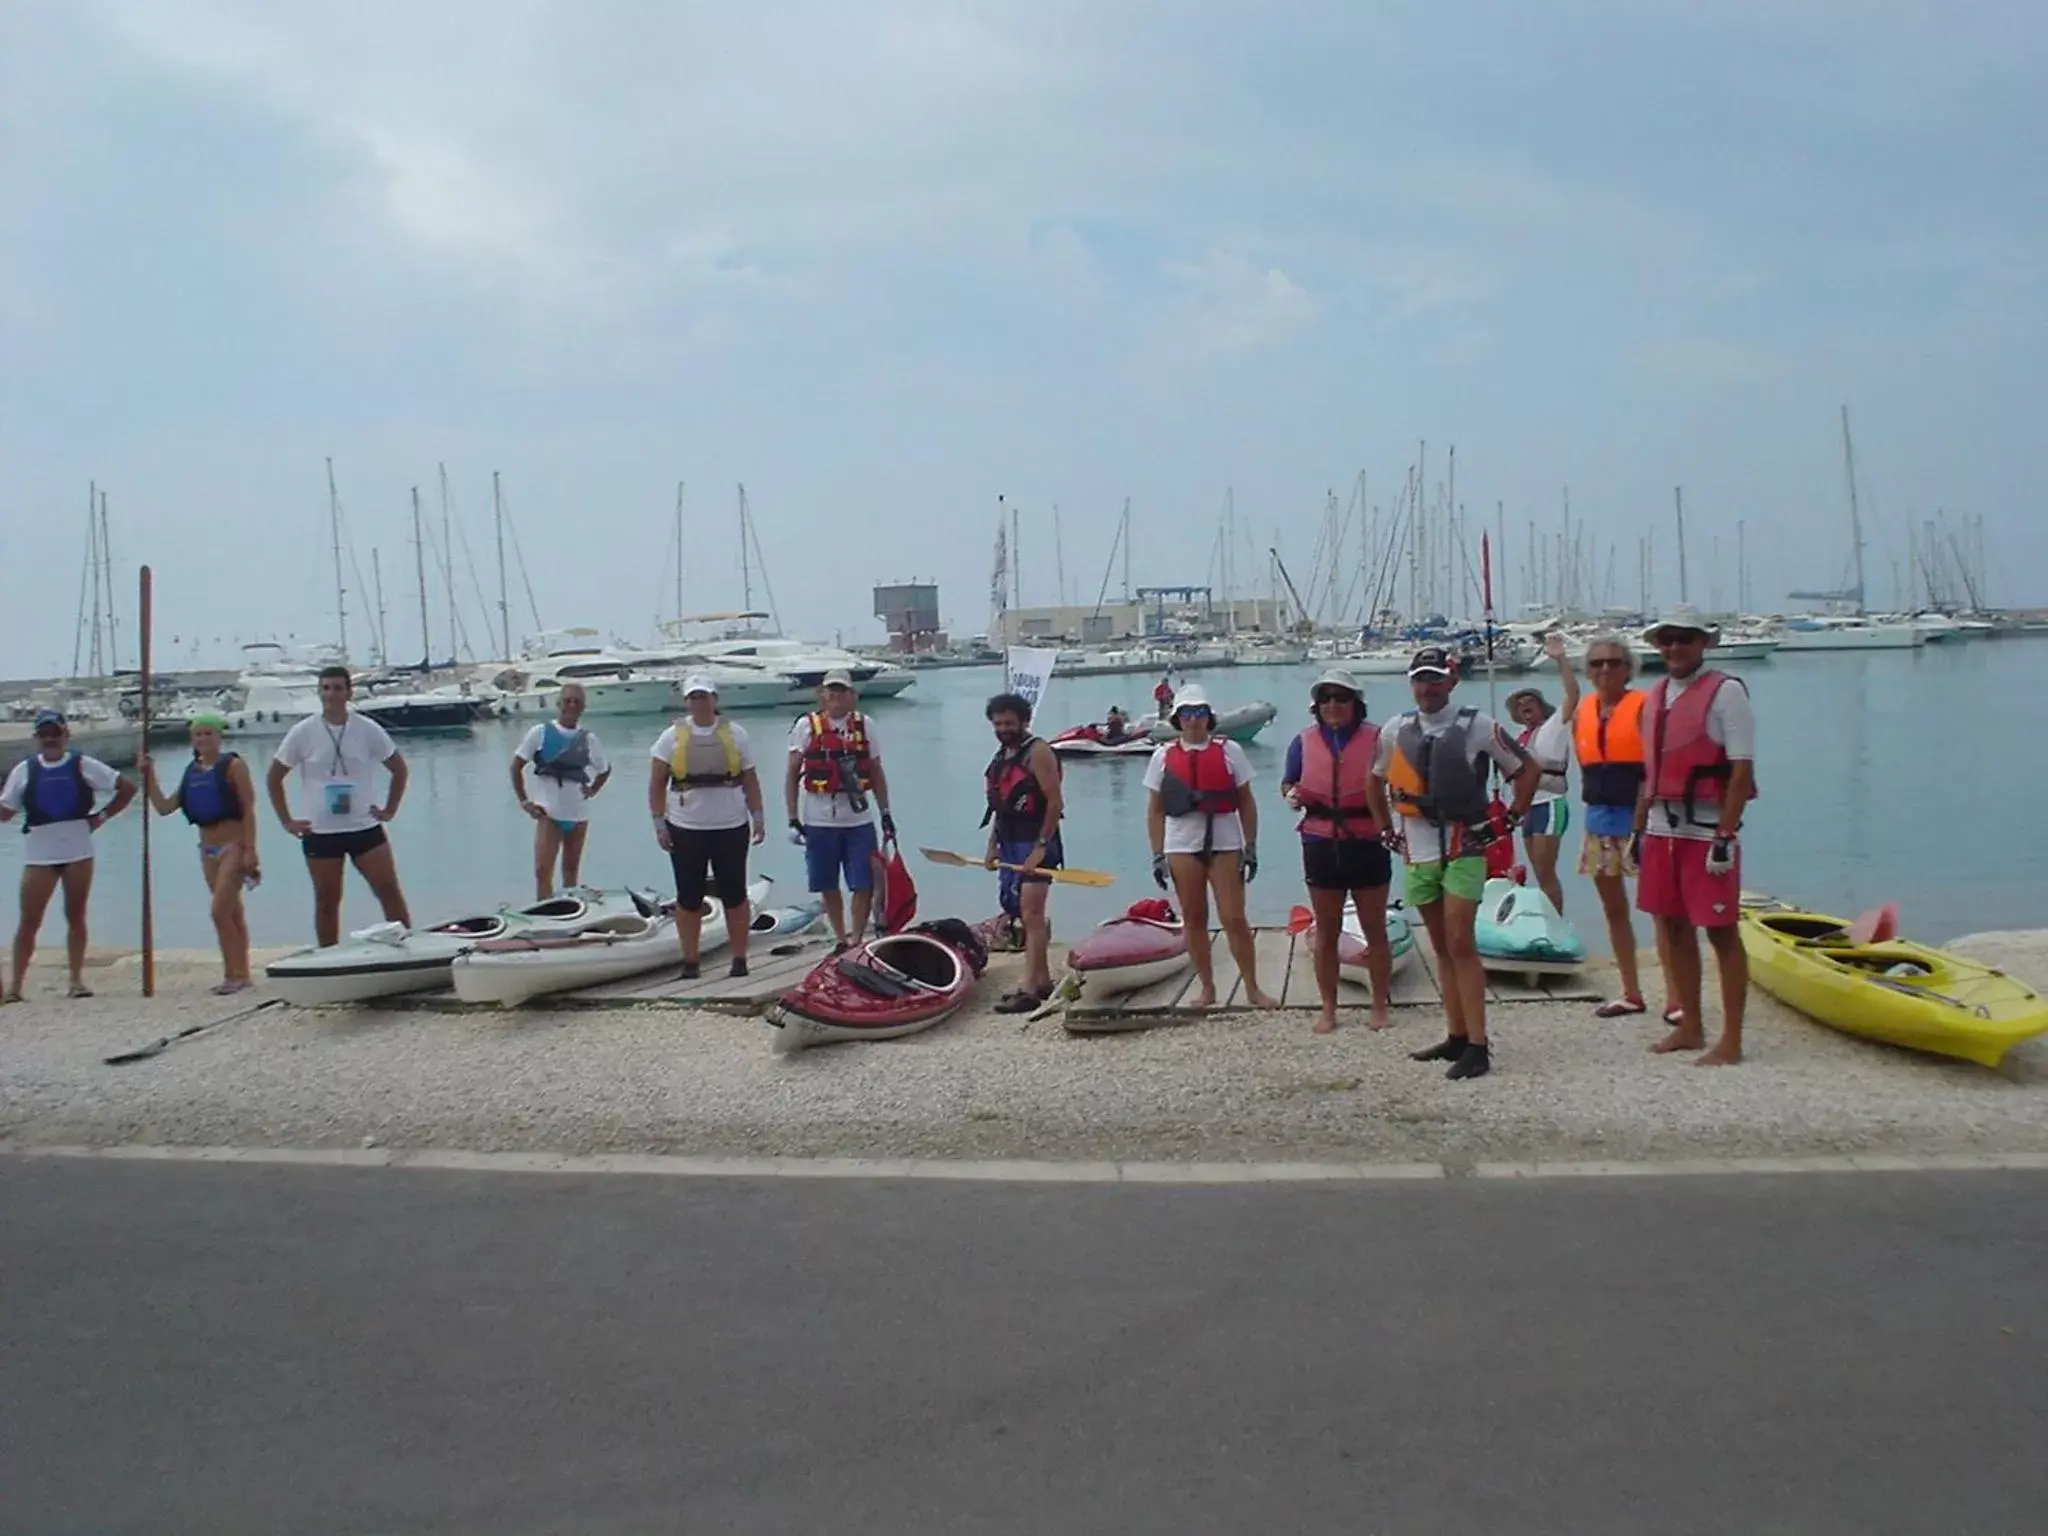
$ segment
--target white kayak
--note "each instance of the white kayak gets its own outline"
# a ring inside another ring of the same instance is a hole
[[[822,918],[823,902],[815,897],[804,903],[780,907],[755,907],[749,931],[754,935],[783,936],[802,934],[816,926]]]
[[[457,919],[414,931],[392,922],[357,931],[339,945],[298,950],[267,965],[265,978],[284,1001],[301,1006],[338,1005],[449,987],[453,962],[476,944],[531,933],[567,934],[612,917],[658,912],[659,902],[647,893],[574,889],[538,903]]]
[[[1544,975],[1571,974],[1584,968],[1588,951],[1574,930],[1537,887],[1519,885],[1511,880],[1497,877],[1486,881],[1475,925],[1475,941],[1484,970],[1525,974],[1534,979]]]
[[[1347,901],[1339,944],[1339,974],[1362,985],[1369,985],[1369,974],[1366,963],[1367,947],[1354,903]],[[1389,908],[1386,914],[1386,927],[1390,950],[1391,974],[1398,975],[1413,962],[1416,951],[1412,926],[1405,912],[1397,908]]]
[[[636,914],[615,916],[571,934],[512,937],[478,944],[456,959],[451,969],[456,995],[466,1002],[515,1005],[537,997],[582,989],[632,977],[668,965],[679,965],[681,957],[672,912],[664,910],[655,915]],[[706,907],[699,958],[723,948],[728,941],[721,911],[713,903]],[[758,879],[749,886],[750,904],[763,902],[772,888],[772,880]]]

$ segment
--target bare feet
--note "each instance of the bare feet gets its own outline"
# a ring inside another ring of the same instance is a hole
[[[1317,1035],[1326,1035],[1334,1032],[1337,1026],[1337,1021],[1333,1011],[1320,1014],[1313,1028],[1313,1033]]]
[[[1190,1009],[1199,1010],[1212,1008],[1215,1004],[1215,993],[1212,985],[1208,987],[1199,987],[1193,992],[1184,1006]]]
[[[1375,1007],[1369,1019],[1367,1027],[1373,1031],[1381,1031],[1390,1027],[1392,1022],[1390,1013],[1384,1006]]]
[[[1701,1050],[1705,1043],[1702,1035],[1696,1031],[1688,1031],[1681,1026],[1674,1029],[1663,1039],[1650,1048],[1653,1053],[1663,1054]]]
[[[1279,1005],[1278,1001],[1262,991],[1255,988],[1248,988],[1246,996],[1251,1006],[1255,1009],[1268,1011],[1277,1009]]]
[[[1724,1039],[1716,1043],[1712,1049],[1708,1050],[1696,1059],[1693,1065],[1700,1066],[1729,1066],[1739,1064],[1742,1059],[1741,1051],[1739,1045],[1732,1045]]]

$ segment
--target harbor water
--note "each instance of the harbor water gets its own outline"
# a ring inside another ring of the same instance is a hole
[[[1740,668],[1759,714],[1759,790],[1744,836],[1745,885],[1824,910],[1848,914],[1889,900],[1902,903],[1906,931],[1934,941],[1981,929],[2048,927],[2048,894],[2031,819],[2031,739],[2048,713],[2048,647],[2022,641],[1935,644],[1916,651],[1784,656]],[[401,737],[413,780],[390,835],[416,923],[430,923],[530,898],[532,825],[515,806],[507,768],[524,722],[489,722],[466,734]],[[993,747],[982,706],[1001,678],[992,667],[927,671],[907,694],[872,707],[901,834],[921,892],[921,915],[982,917],[996,910],[993,876],[925,864],[913,851],[921,845],[980,855],[981,774]],[[1069,760],[1066,770],[1068,861],[1119,876],[1109,889],[1059,888],[1053,906],[1056,934],[1068,938],[1152,891],[1144,826],[1143,758]],[[1303,896],[1292,821],[1276,792],[1286,742],[1307,720],[1312,666],[1218,668],[1198,675],[1219,710],[1268,698],[1281,714],[1248,749],[1259,779],[1262,869],[1249,894],[1254,921],[1279,923]],[[620,771],[596,801],[584,874],[588,884],[666,886],[667,860],[653,840],[646,802],[648,749],[666,722],[657,718],[591,718]],[[157,943],[166,947],[212,944],[193,831],[182,819],[158,819],[152,832]],[[311,941],[311,896],[299,849],[266,812],[260,833],[265,880],[248,898],[252,935],[259,946]],[[98,835],[93,941],[123,947],[139,942],[140,806]],[[751,710],[734,716],[750,732],[763,765],[771,836],[755,860],[784,898],[798,899],[804,883],[801,851],[785,841],[781,783],[789,716]],[[1151,677],[1056,678],[1037,725],[1045,735],[1121,706],[1138,718],[1150,714]],[[1576,876],[1577,817],[1563,859],[1568,911],[1595,950],[1606,947],[1590,884]],[[1364,678],[1372,718],[1383,721],[1408,703],[1404,679]],[[364,886],[351,876],[345,925],[363,927],[380,917]],[[0,828],[0,878],[11,897],[20,863],[21,837]],[[236,742],[261,780],[274,740]],[[1460,700],[1485,707],[1489,683],[1481,677],[1460,684]],[[1497,694],[1532,681],[1557,700],[1555,676],[1502,680]],[[181,755],[168,744],[156,753],[168,777]],[[61,943],[61,917],[52,912],[42,942]],[[1985,712],[1995,700],[2014,735]]]

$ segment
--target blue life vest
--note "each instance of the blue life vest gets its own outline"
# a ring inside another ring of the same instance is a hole
[[[534,765],[536,774],[564,783],[588,784],[590,763],[589,732],[584,729],[565,731],[553,720],[543,726],[543,738],[537,750]]]
[[[200,827],[241,820],[245,811],[231,779],[229,765],[237,759],[235,753],[222,753],[210,769],[201,767],[195,757],[186,767],[180,790],[181,809],[189,822]]]
[[[77,752],[70,752],[59,762],[51,765],[38,754],[29,759],[23,799],[24,831],[46,824],[87,819],[93,810],[94,796],[84,777],[82,760]]]

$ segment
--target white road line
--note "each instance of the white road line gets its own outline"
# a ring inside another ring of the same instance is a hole
[[[904,1180],[1210,1186],[1479,1179],[1493,1181],[1642,1177],[1740,1176],[1893,1172],[2048,1171],[2048,1152],[1902,1155],[1889,1153],[1642,1160],[1488,1161],[1464,1169],[1431,1162],[1193,1162],[737,1157],[645,1154],[570,1154],[419,1149],[137,1145],[89,1146],[0,1146],[0,1156],[16,1158],[311,1166],[568,1176]]]

